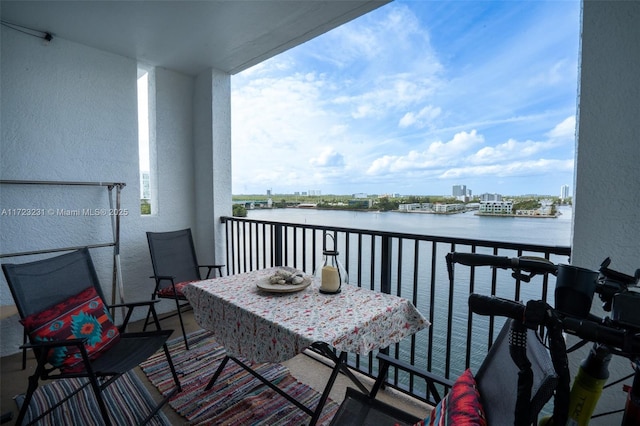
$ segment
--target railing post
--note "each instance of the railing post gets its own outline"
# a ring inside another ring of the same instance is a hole
[[[274,227],[274,260],[275,266],[283,266],[283,232],[284,226],[280,224],[276,224]]]
[[[387,235],[382,235],[381,260],[381,269],[380,273],[381,283],[381,292],[389,294],[391,291],[391,276],[392,262],[390,254],[391,252],[391,237]]]

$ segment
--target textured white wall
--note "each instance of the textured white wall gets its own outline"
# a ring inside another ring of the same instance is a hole
[[[610,256],[612,260],[611,268],[630,274],[640,267],[640,181],[639,177],[640,137],[640,2],[586,1],[583,6],[583,29],[582,33],[578,129],[573,227],[572,264],[596,270],[605,257]],[[596,409],[596,413],[624,407],[624,394],[618,385],[605,391]],[[610,367],[612,381],[631,373],[629,362],[619,357],[614,357]],[[593,425],[620,424],[621,416],[608,416],[591,421]],[[571,368],[575,373],[578,363],[587,355],[584,349],[572,356]],[[597,295],[594,299],[594,312],[604,313],[600,308],[600,301]]]
[[[195,107],[195,168],[197,185],[196,208],[196,218],[197,228],[201,231],[193,237],[201,264],[210,263],[225,264],[225,240],[224,227],[218,219],[223,215],[231,215],[231,137],[230,126],[217,126],[212,124],[211,117],[215,117],[217,121],[230,123],[230,79],[228,75],[211,69],[201,73],[197,78],[194,103]]]
[[[597,267],[605,257],[611,256],[613,267],[632,274],[640,264],[640,162],[640,2],[613,2],[585,1],[584,6],[580,82],[574,217],[572,262],[577,265],[592,268]]]
[[[192,227],[195,234],[213,235],[211,228],[197,232],[195,218],[196,183],[194,160],[198,155],[194,150],[194,136],[200,124],[218,133],[229,133],[230,121],[228,113],[196,124],[193,117],[195,78],[167,69],[155,69],[155,124],[158,201],[157,214],[143,217],[139,213],[138,143],[137,108],[137,61],[57,38],[46,46],[41,40],[2,27],[1,52],[2,72],[0,78],[1,100],[0,179],[9,180],[119,181],[127,184],[122,193],[122,206],[130,212],[121,219],[121,262],[126,301],[149,299],[154,283],[148,278],[152,273],[145,232]],[[7,253],[108,242],[112,239],[109,217],[67,217],[55,215],[43,217],[0,217],[0,252]],[[68,209],[109,207],[106,188],[0,185],[0,208],[39,208]],[[15,352],[22,339],[22,331],[15,316],[1,322],[1,356]],[[111,295],[112,248],[91,250],[106,294]],[[13,304],[6,282],[0,277],[0,305]],[[197,178],[212,181],[213,167],[204,167]],[[22,257],[2,260],[0,262],[21,262],[35,259]],[[228,86],[229,75],[218,75],[217,79]],[[161,302],[160,311],[172,309],[170,302]],[[212,209],[217,195],[211,192],[209,205]],[[223,111],[230,99],[218,99]],[[230,194],[230,181],[227,188],[215,188],[226,193]],[[230,141],[221,149],[230,151]],[[141,311],[134,319],[144,317]],[[215,163],[213,154],[208,164]]]

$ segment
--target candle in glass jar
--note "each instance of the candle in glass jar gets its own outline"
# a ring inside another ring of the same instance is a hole
[[[332,266],[323,266],[322,270],[321,289],[325,291],[334,292],[340,289],[340,280],[337,268]]]

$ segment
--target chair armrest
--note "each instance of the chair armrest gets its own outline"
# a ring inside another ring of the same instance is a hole
[[[87,338],[78,338],[74,339],[68,339],[53,341],[46,341],[32,342],[26,343],[20,346],[19,349],[45,349],[66,346],[80,346],[84,344],[87,340]]]
[[[436,402],[440,401],[442,397],[435,386],[437,384],[444,386],[446,389],[450,389],[454,385],[454,381],[432,373],[424,369],[419,368],[414,365],[401,360],[399,360],[383,353],[378,353],[377,357],[380,362],[379,373],[375,383],[370,393],[370,397],[374,398],[378,391],[384,384],[389,366],[393,366],[413,374],[425,380],[429,390],[433,395]]]
[[[148,307],[150,314],[155,315],[155,304],[159,302],[159,300],[147,300],[145,301],[131,302],[108,305],[106,309],[114,309],[120,307],[127,308],[126,314],[123,320],[123,322],[118,328],[120,332],[123,332],[126,328],[132,315],[134,309],[138,307]]]
[[[155,304],[159,302],[159,300],[148,300],[146,301],[131,302],[125,303],[112,304],[107,306],[108,309],[122,307],[127,307],[134,308],[140,306],[151,306],[149,305]]]
[[[149,277],[156,280],[156,281],[167,280],[173,281],[175,277],[173,276],[166,276],[154,275]]]
[[[226,265],[209,264],[205,264],[207,265],[198,265],[198,267],[203,268],[208,268],[208,271],[206,276],[205,279],[209,279],[211,272],[213,269],[217,269],[220,276],[222,276],[222,268]]]

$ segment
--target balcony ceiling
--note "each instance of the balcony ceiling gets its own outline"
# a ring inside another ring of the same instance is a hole
[[[237,73],[390,2],[386,0],[337,1],[293,0],[277,1],[266,0],[254,1],[31,1],[1,1],[0,5],[1,20],[53,34],[54,38],[58,37],[138,60],[147,64],[164,67],[194,75],[208,68],[213,68],[233,74]]]

